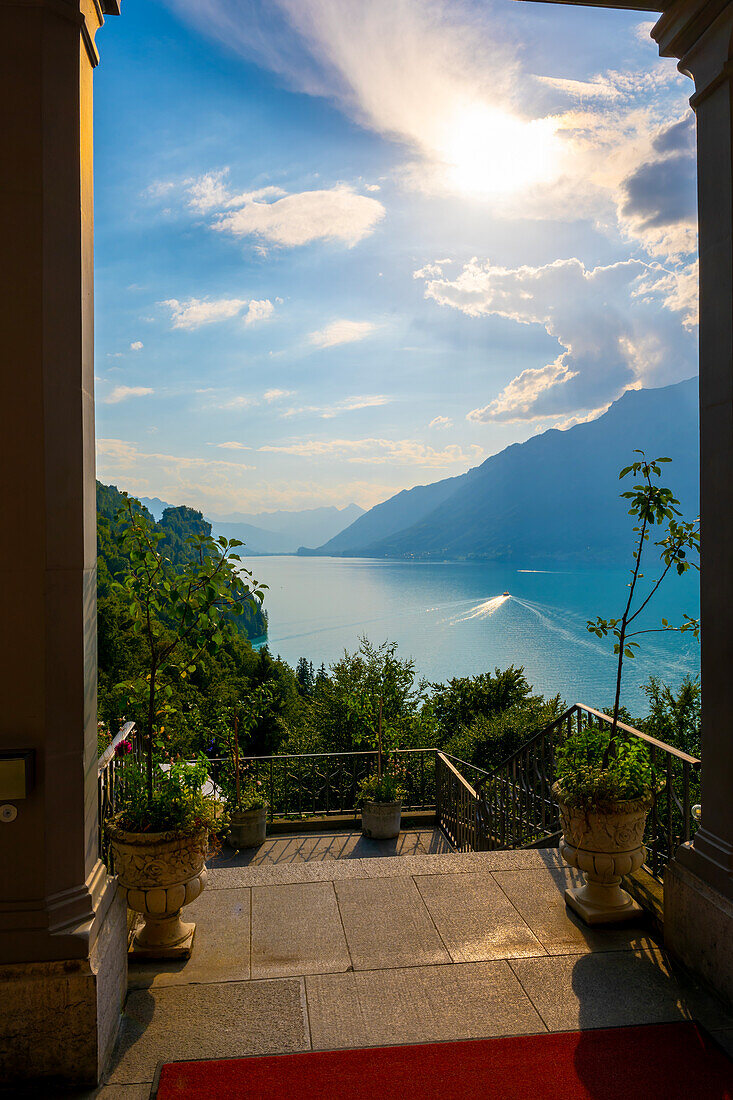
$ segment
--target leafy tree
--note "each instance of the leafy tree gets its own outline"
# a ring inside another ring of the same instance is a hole
[[[307,698],[311,698],[315,690],[316,678],[314,670],[313,663],[302,656],[298,662],[296,667],[295,676],[299,691],[301,695]]]
[[[146,671],[126,683],[125,688],[133,698],[147,697],[146,733],[147,797],[152,803],[154,748],[160,747],[161,719],[171,711],[173,691],[168,679],[173,675],[183,680],[196,671],[197,663],[204,654],[215,655],[231,630],[231,617],[242,613],[244,602],[262,599],[263,593],[249,572],[239,569],[238,541],[222,538],[216,541],[205,535],[191,538],[190,543],[196,554],[177,568],[159,547],[166,536],[125,494],[125,505],[117,517],[119,553],[131,563],[123,581],[115,581],[113,587],[127,609],[123,625],[141,642]]]
[[[440,743],[444,743],[474,722],[477,718],[494,716],[526,700],[531,690],[521,667],[511,666],[503,671],[496,668],[494,674],[486,673],[473,677],[453,678],[445,684],[433,684],[430,705],[436,719]]]
[[[701,754],[701,692],[699,679],[687,675],[683,680],[676,693],[657,677],[652,676],[642,689],[649,699],[650,709],[649,715],[641,722],[639,728],[660,740],[699,758]]]
[[[673,631],[684,632],[691,631],[699,638],[699,622],[684,614],[682,625],[674,626],[662,618],[660,627],[649,629],[630,629],[651,601],[670,571],[682,575],[691,567],[700,569],[697,563],[689,559],[688,554],[699,554],[699,521],[687,522],[680,520],[679,502],[670,489],[662,486],[655,479],[661,478],[661,464],[671,462],[667,457],[648,461],[642,449],[637,451],[641,458],[620,470],[619,480],[631,474],[641,480],[621,496],[630,502],[629,514],[638,521],[633,530],[635,536],[632,567],[627,599],[621,617],[608,619],[601,617],[587,621],[587,630],[600,638],[610,635],[615,639],[614,652],[617,656],[616,688],[610,737],[603,758],[603,766],[607,767],[616,747],[617,724],[619,719],[623,664],[624,658],[633,659],[640,643],[633,639],[648,633]],[[659,572],[646,595],[638,596],[637,588],[644,575],[641,571],[643,557],[650,538],[650,531],[655,525],[662,529],[662,538],[653,543],[659,553]]]

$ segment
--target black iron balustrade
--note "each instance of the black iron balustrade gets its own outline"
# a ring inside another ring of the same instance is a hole
[[[437,824],[455,850],[463,852],[486,850],[485,836],[479,814],[480,799],[475,788],[457,768],[456,763],[470,768],[486,777],[490,774],[440,751],[435,752],[435,803]]]
[[[600,729],[613,723],[609,715],[577,703],[539,731],[491,773],[436,749],[399,749],[384,754],[405,791],[403,811],[435,810],[437,824],[455,849],[463,851],[556,846],[560,831],[559,812],[551,791],[555,776],[555,750],[559,742],[575,730]],[[358,751],[241,757],[241,775],[259,783],[268,802],[270,820],[296,820],[310,817],[359,816],[359,783],[377,770],[377,751]],[[700,799],[699,759],[619,721],[619,730],[646,743],[657,779],[656,797],[648,818],[645,839],[648,855],[647,870],[658,880],[680,844],[691,839],[692,805]],[[98,761],[99,797],[99,855],[110,866],[103,825],[114,813],[123,791],[118,752],[121,742],[130,740],[135,757],[142,768],[142,743],[133,723],[126,723]],[[221,797],[216,787],[227,762],[221,758],[210,759],[214,797]]]
[[[245,779],[258,783],[269,804],[268,815],[271,820],[294,820],[317,816],[352,815],[356,821],[360,811],[358,800],[360,782],[377,771],[377,751],[363,751],[275,755],[240,758],[240,775]],[[385,752],[390,769],[406,792],[403,804],[404,811],[433,810],[435,803],[434,749],[401,749]],[[217,783],[222,768],[227,762],[220,757],[210,760],[213,781]]]
[[[613,724],[609,716],[586,705],[576,704],[532,737],[493,772],[477,781],[475,788],[477,800],[476,849],[499,849],[546,846],[555,842],[560,832],[559,811],[552,795],[555,772],[555,747],[561,740],[575,730],[598,729]],[[620,721],[617,727],[627,735],[643,741],[648,747],[658,786],[646,827],[647,869],[655,878],[661,879],[666,865],[682,842],[690,841],[692,824],[691,807],[699,795],[699,759],[660,741]]]
[[[99,825],[98,846],[98,856],[113,871],[111,854],[105,832],[105,823],[114,816],[120,800],[124,795],[123,774],[121,765],[129,751],[120,756],[120,746],[124,743],[130,745],[130,751],[138,763],[142,767],[142,740],[133,722],[129,721],[123,724],[117,734],[99,758],[97,764],[98,786],[98,821]]]

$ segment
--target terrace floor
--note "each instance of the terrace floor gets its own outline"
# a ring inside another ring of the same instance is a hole
[[[105,1100],[146,1100],[159,1062],[180,1059],[198,1059],[462,1039],[696,1019],[733,1053],[733,1019],[720,1004],[673,966],[651,931],[642,925],[594,931],[582,925],[565,908],[562,890],[576,877],[551,850],[460,854],[440,852],[443,840],[427,830],[405,833],[378,855],[359,834],[276,837],[249,858],[220,856],[211,868],[208,889],[187,911],[198,922],[193,958],[174,964],[131,964],[125,1016],[107,1085],[94,1094]]]

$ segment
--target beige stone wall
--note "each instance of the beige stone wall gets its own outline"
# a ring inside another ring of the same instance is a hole
[[[116,1035],[127,982],[126,927],[126,910],[120,895],[116,893],[100,925],[90,959],[18,964],[0,968],[0,1079],[3,1083],[17,1079],[48,1077],[86,1085],[96,1084],[110,1054]]]

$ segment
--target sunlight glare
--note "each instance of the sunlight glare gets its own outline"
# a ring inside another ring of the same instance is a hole
[[[510,192],[553,178],[558,172],[559,144],[556,136],[557,120],[548,118],[527,121],[481,103],[474,103],[455,111],[442,144],[442,158],[450,185],[464,194],[481,196]]]

